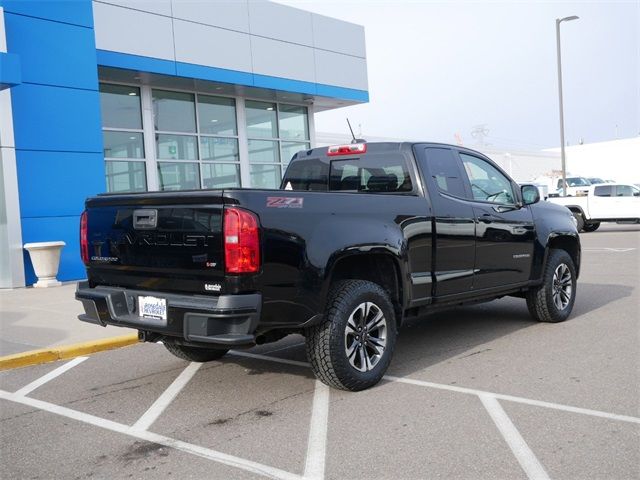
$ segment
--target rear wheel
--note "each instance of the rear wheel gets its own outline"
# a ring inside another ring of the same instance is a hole
[[[598,229],[600,225],[600,222],[592,222],[588,223],[585,223],[583,230],[586,232],[592,232]]]
[[[552,249],[549,253],[543,276],[543,283],[538,287],[528,291],[526,297],[527,305],[531,316],[539,321],[556,323],[566,320],[572,311],[576,295],[576,272],[572,258],[565,250]]]
[[[228,352],[228,349],[214,349],[186,346],[167,342],[163,344],[169,352],[181,359],[196,362],[207,362],[220,359]]]
[[[325,384],[343,390],[358,391],[368,388],[378,383],[387,369],[393,353],[396,337],[396,322],[393,306],[386,291],[375,283],[361,280],[339,281],[331,290],[327,304],[324,321],[320,324],[309,328],[306,333],[306,345],[307,355],[316,376]]]
[[[572,213],[575,218],[577,223],[576,226],[578,232],[584,231],[583,230],[585,226],[585,222],[584,217],[581,212],[579,212],[573,211]]]

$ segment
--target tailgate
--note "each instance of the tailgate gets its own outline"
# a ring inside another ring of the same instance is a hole
[[[223,205],[221,197],[207,199],[207,204],[194,205],[182,204],[169,205],[166,197],[160,202],[153,202],[154,195],[148,198],[132,196],[119,202],[108,201],[109,197],[87,201],[88,275],[91,285],[107,285],[152,290],[198,293],[219,293],[223,290],[224,272],[224,254],[222,240]]]

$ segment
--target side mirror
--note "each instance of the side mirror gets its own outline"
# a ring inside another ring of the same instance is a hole
[[[529,205],[534,204],[540,201],[540,194],[539,189],[534,185],[530,184],[526,184],[521,186],[521,191],[524,205]]]

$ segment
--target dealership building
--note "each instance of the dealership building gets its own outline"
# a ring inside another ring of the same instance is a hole
[[[361,26],[263,0],[134,0],[0,1],[0,289],[31,285],[36,281],[31,262],[22,245],[32,242],[65,241],[58,278],[63,281],[84,278],[84,269],[79,255],[78,226],[85,198],[99,193],[239,187],[277,188],[289,160],[295,152],[315,145],[314,113],[368,101],[367,75],[364,30]]]

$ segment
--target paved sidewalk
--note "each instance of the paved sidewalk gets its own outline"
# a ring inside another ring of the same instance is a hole
[[[0,289],[0,356],[8,355],[46,347],[63,345],[133,333],[134,330],[115,327],[103,327],[79,321],[76,317],[83,312],[81,303],[74,299],[76,283],[72,282],[58,287],[44,289],[30,288],[21,288],[9,290]]]

